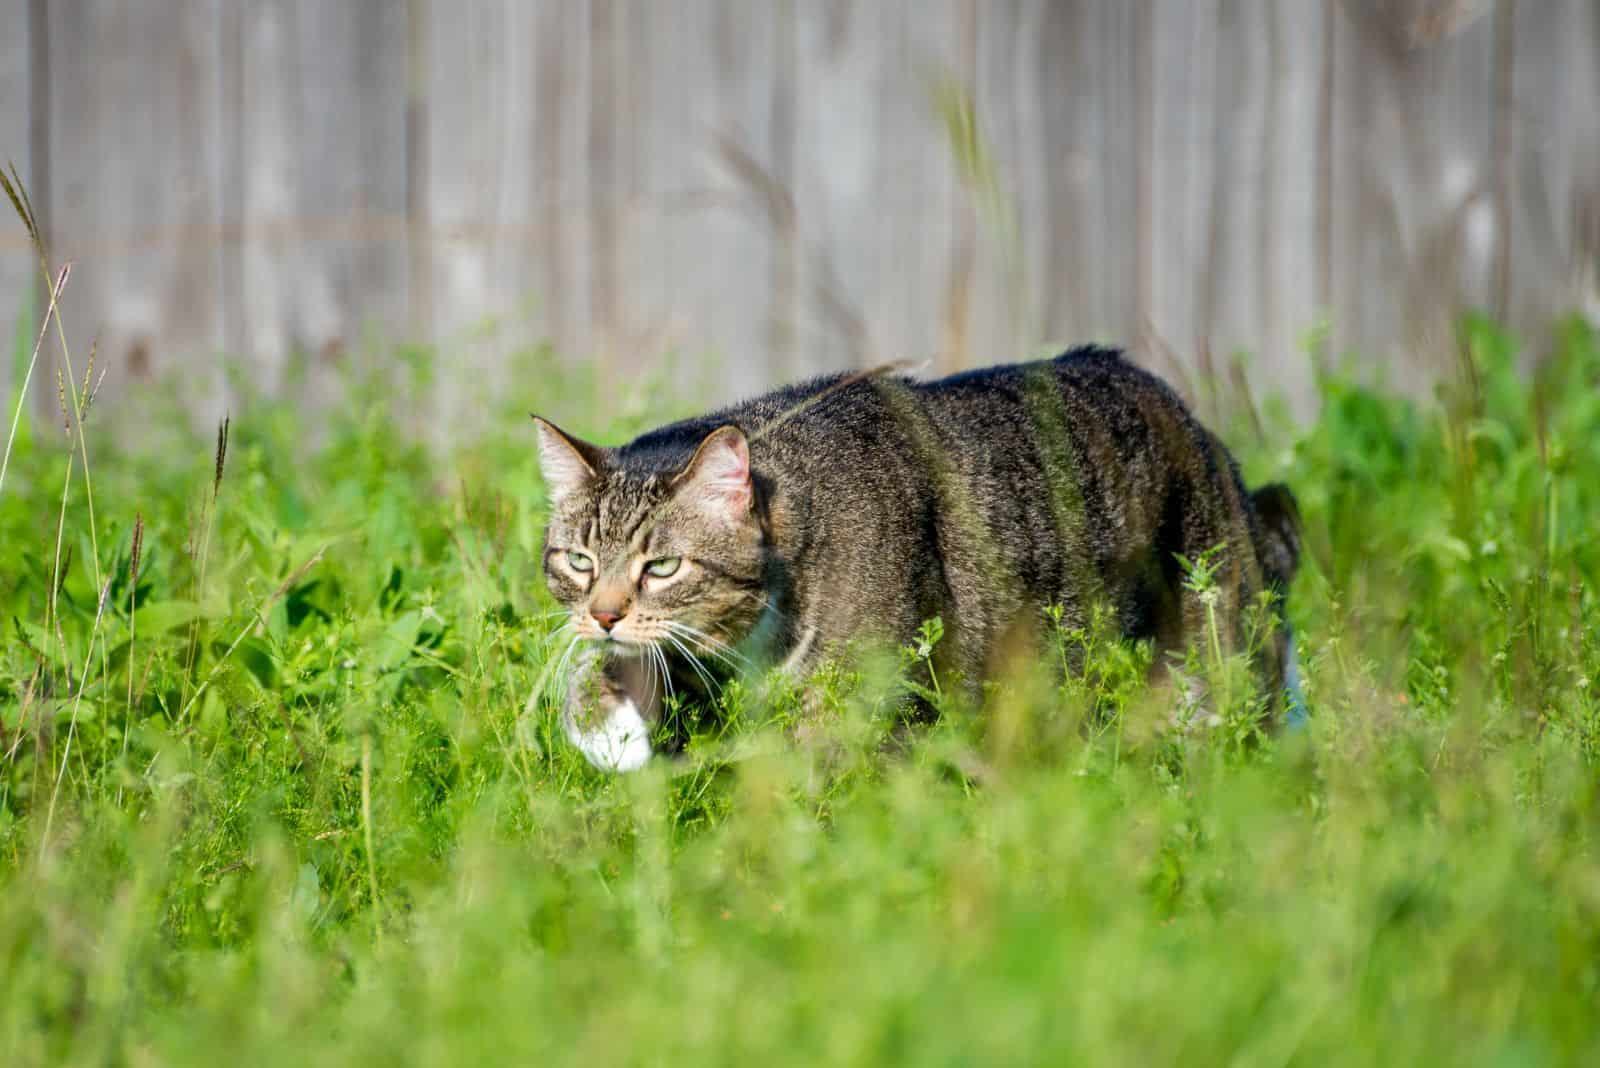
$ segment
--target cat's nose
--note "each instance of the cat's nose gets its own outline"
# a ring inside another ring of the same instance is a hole
[[[603,631],[609,632],[621,617],[621,613],[596,609],[592,609],[590,614]]]

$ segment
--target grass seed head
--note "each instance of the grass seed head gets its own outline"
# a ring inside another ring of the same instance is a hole
[[[142,547],[144,531],[144,521],[142,513],[137,513],[131,541],[129,570],[130,574],[130,598],[137,586],[142,556]]]
[[[214,496],[219,492],[224,473],[231,416],[225,416],[224,420],[219,424],[215,454],[214,481],[213,488]]]
[[[83,397],[87,398],[90,387],[97,354],[99,338],[97,334],[92,341],[86,366],[82,388]]]
[[[65,381],[61,370],[58,366],[56,373],[57,381],[58,405],[63,421],[63,429],[70,437],[71,431],[71,422],[66,397]]]

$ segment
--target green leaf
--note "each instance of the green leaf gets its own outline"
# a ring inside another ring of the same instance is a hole
[[[219,602],[204,604],[188,601],[173,600],[144,605],[138,609],[135,623],[138,633],[150,635],[157,634],[182,626],[199,619],[219,619],[227,615],[224,606]]]

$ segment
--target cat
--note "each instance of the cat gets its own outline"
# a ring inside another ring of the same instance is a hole
[[[1043,639],[1054,607],[1063,626],[1084,625],[1099,601],[1123,635],[1175,651],[1203,635],[1208,605],[1185,581],[1185,563],[1206,557],[1216,576],[1210,607],[1228,650],[1246,648],[1246,612],[1264,598],[1278,611],[1299,560],[1299,520],[1292,493],[1278,484],[1247,492],[1231,455],[1163,382],[1111,349],[1083,346],[1050,360],[976,370],[929,382],[888,371],[826,376],[649,432],[618,448],[591,445],[536,416],[540,464],[552,505],[543,545],[543,567],[552,596],[568,610],[574,663],[561,712],[564,733],[595,766],[630,771],[650,760],[666,692],[708,688],[719,665],[753,662],[804,679],[826,659],[871,641],[903,646],[933,617],[943,622],[936,669],[975,690],[1016,640]],[[1277,619],[1267,640],[1253,643],[1257,678],[1278,712],[1300,713],[1290,634]]]

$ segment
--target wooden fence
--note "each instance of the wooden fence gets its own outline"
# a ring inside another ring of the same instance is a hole
[[[724,396],[807,372],[905,356],[949,367],[1016,358],[1049,343],[1094,339],[1135,342],[1156,367],[1194,369],[1248,349],[1260,385],[1305,395],[1304,333],[1326,322],[1330,352],[1357,351],[1401,382],[1421,380],[1449,357],[1451,317],[1464,305],[1492,309],[1539,339],[1555,314],[1600,304],[1600,3],[1592,0],[441,0],[0,0],[0,151],[30,184],[56,256],[75,260],[67,317],[79,348],[96,332],[115,380],[177,370],[198,416],[230,403],[222,353],[265,387],[325,393],[329,378],[285,379],[291,352],[318,364],[377,338],[438,340],[444,364],[431,411],[449,426],[471,418],[473,385],[524,390],[537,405],[537,383],[510,382],[506,352],[539,340],[623,375],[668,353],[715,354]],[[0,221],[0,325],[10,325],[37,275],[19,227]]]

